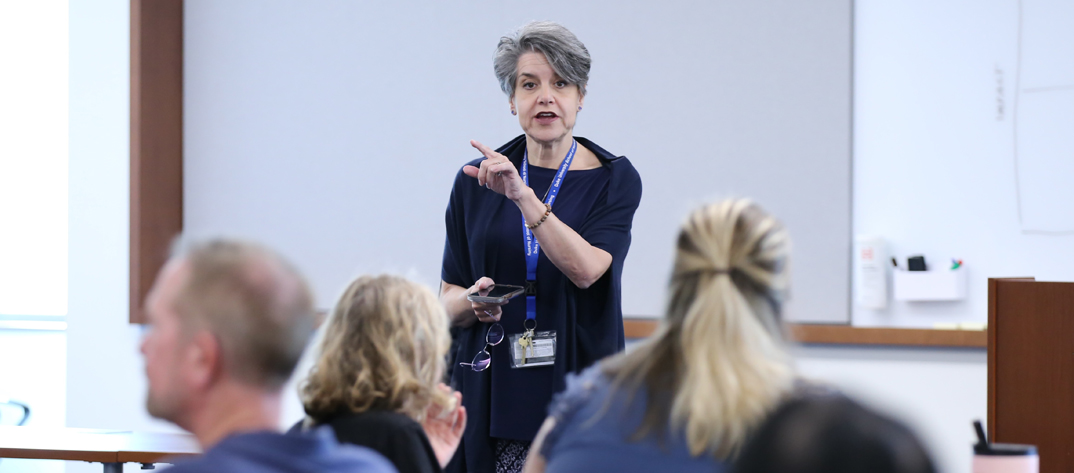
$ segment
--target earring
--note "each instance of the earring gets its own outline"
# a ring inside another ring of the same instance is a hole
[[[511,112],[512,115],[517,115],[517,112],[516,111],[512,109]]]
[[[582,111],[582,107],[580,106],[579,105],[578,111]]]

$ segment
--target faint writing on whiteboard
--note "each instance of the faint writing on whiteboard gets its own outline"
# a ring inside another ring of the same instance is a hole
[[[1074,235],[1074,187],[1069,182],[1074,173],[1074,124],[1074,61],[1074,27],[1074,3],[1062,1],[1020,0],[1019,4],[1018,33],[1018,68],[1015,74],[1013,111],[1014,157],[1019,216],[1023,233],[1061,235]]]
[[[1005,107],[1004,98],[1004,82],[1003,71],[998,64],[995,67],[996,93],[996,121],[1002,121],[1004,118]]]

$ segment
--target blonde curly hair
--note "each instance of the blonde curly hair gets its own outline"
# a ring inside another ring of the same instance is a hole
[[[362,276],[350,284],[331,313],[320,349],[320,355],[300,390],[305,411],[313,422],[324,422],[340,414],[381,410],[401,413],[419,422],[424,421],[426,410],[433,404],[447,410],[454,409],[454,398],[437,388],[445,373],[447,352],[450,346],[449,323],[445,310],[430,290],[396,275]]]

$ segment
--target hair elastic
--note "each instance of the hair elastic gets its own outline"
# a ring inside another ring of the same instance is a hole
[[[731,269],[721,268],[710,268],[706,269],[698,269],[689,271],[685,271],[677,274],[677,277],[685,277],[695,275],[707,274],[718,275],[727,274],[725,275],[730,275],[732,271]]]

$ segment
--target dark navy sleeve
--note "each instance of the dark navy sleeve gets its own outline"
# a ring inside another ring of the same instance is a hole
[[[580,229],[579,233],[588,243],[607,252],[613,257],[613,261],[621,264],[626,256],[631,239],[630,234],[634,214],[640,203],[642,192],[642,183],[639,175],[626,158],[621,158],[612,164],[613,170],[605,200],[593,209]]]
[[[474,179],[465,175],[460,168],[455,180],[449,200],[445,215],[446,237],[442,266],[442,280],[447,283],[466,288],[471,286],[476,280],[471,273],[471,259],[466,232],[464,203],[472,185],[468,180]]]

